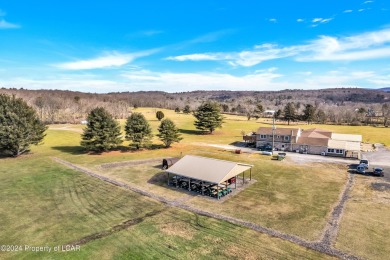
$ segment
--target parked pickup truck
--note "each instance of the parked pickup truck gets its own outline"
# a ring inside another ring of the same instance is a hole
[[[365,159],[360,160],[360,163],[358,164],[362,165],[366,165],[365,166],[367,170],[369,166],[369,161]]]

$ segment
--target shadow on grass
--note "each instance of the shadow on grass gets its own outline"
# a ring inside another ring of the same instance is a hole
[[[85,154],[86,152],[83,147],[79,146],[53,146],[52,149],[55,150],[65,153],[70,153],[68,154],[76,155]]]
[[[150,178],[147,182],[147,183],[156,185],[161,186],[165,186],[163,185],[167,183],[167,173],[162,171],[161,171]],[[158,167],[156,166],[153,167],[157,168],[161,169],[161,165],[158,165]]]
[[[247,143],[240,141],[235,141],[231,143],[228,144],[230,145],[238,147],[248,147]]]
[[[194,135],[202,135],[206,134],[206,132],[197,130],[180,129],[179,129],[179,132],[183,134]]]
[[[106,153],[107,152],[102,151],[103,152],[94,152],[92,151],[88,152],[81,146],[55,146],[51,149],[66,153],[74,155],[89,154],[94,155],[98,155]],[[109,151],[108,152],[111,152],[118,151],[122,153],[131,152],[137,152],[141,150],[152,150],[165,149],[165,146],[161,144],[153,144],[147,148],[142,148],[139,150],[133,147],[127,146],[123,146],[121,145],[116,148]]]

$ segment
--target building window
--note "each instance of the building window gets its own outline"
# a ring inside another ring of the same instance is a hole
[[[277,135],[277,138],[280,138],[280,135]]]
[[[261,140],[262,139],[266,139],[266,135],[260,135]]]
[[[288,136],[284,136],[284,141],[289,141],[290,137]]]
[[[328,153],[343,154],[344,152],[344,150],[340,149],[328,149]]]
[[[272,138],[272,135],[269,135],[269,138]]]

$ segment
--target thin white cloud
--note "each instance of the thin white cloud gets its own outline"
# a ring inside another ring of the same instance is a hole
[[[200,72],[185,73],[165,72],[154,71],[138,69],[124,72],[118,77],[111,79],[105,79],[100,76],[71,74],[46,78],[36,79],[14,78],[2,81],[2,86],[7,87],[22,87],[30,89],[52,89],[54,85],[57,89],[105,93],[103,92],[123,91],[158,90],[172,92],[177,92],[197,90],[271,90],[294,89],[318,89],[340,87],[382,87],[390,86],[390,76],[386,70],[380,73],[376,71],[356,71],[344,69],[332,71],[326,71],[316,74],[309,72],[305,72],[297,73],[288,77],[282,73],[277,73],[277,68],[272,67],[267,69],[258,70],[254,72],[239,76],[226,73]]]
[[[363,8],[362,8],[358,10],[358,12],[362,12],[366,10]]]
[[[365,4],[373,3],[375,1],[371,1],[369,0],[362,3]]]
[[[312,18],[312,23],[327,23],[331,21],[332,20],[334,19],[332,18],[314,18],[313,20]]]
[[[146,30],[148,31],[143,31],[142,34],[146,36],[152,36],[164,33],[164,31],[160,30]]]
[[[114,67],[118,67],[122,66],[131,62],[137,58],[150,55],[158,50],[151,50],[147,51],[132,53],[124,53],[114,52],[108,53],[96,58],[84,60],[80,60],[72,62],[67,62],[53,65],[56,67],[61,69],[70,70],[82,70],[97,69]]]
[[[16,29],[21,27],[20,25],[8,22],[4,19],[1,19],[0,22],[0,29]]]
[[[305,20],[301,18],[299,18],[295,21],[300,22],[304,22]]]
[[[309,76],[313,74],[311,71],[301,71],[303,72],[298,72],[299,75]]]
[[[272,68],[268,70],[242,76],[237,76],[225,73],[212,73],[208,72],[188,73],[155,72],[146,70],[125,72],[121,75],[127,79],[132,86],[136,86],[141,89],[148,89],[152,90],[161,89],[170,89],[171,91],[196,90],[216,90],[225,89],[230,90],[239,89],[243,90],[264,89],[268,86],[273,85],[278,89],[282,89],[286,87],[285,83],[280,83],[272,82],[276,79],[284,76],[281,74],[274,73]]]
[[[343,37],[339,38],[327,36],[323,36],[311,42],[311,44],[305,46],[301,46],[302,51],[296,58],[300,61],[329,61],[333,60],[348,61],[373,59],[390,57],[390,28],[377,31],[369,32],[347,37]]]
[[[199,54],[192,54],[186,55],[172,56],[165,58],[166,60],[183,61],[207,61],[207,60],[211,61],[215,60],[219,60],[223,59],[220,54],[216,53],[215,54],[211,53],[201,53]],[[225,56],[224,54],[223,56]]]
[[[306,44],[281,47],[272,43],[268,43],[254,46],[253,49],[240,51],[241,52],[200,53],[169,57],[167,59],[179,61],[184,61],[193,60],[191,61],[208,60],[213,61],[220,60],[224,61],[233,66],[239,66],[250,67],[268,60],[272,60],[290,57],[297,61],[303,62],[320,61],[350,61],[374,59],[381,59],[390,57],[390,29],[384,29],[382,30],[369,32],[346,37],[341,37],[321,36],[317,39],[313,40]]]
[[[270,21],[268,22],[277,23],[277,19],[273,18],[272,18],[268,20]]]
[[[222,37],[233,32],[235,30],[229,29],[224,29],[226,30],[221,30],[208,33],[200,36],[188,41],[183,42],[182,44],[186,45],[188,44],[207,43],[216,41]]]
[[[350,13],[354,11],[350,9],[349,9],[348,10],[344,10],[343,13]]]

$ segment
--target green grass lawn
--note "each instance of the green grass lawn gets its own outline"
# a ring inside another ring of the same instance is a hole
[[[171,118],[181,130],[184,140],[179,144],[174,144],[172,148],[131,151],[126,150],[127,142],[117,151],[96,155],[86,154],[79,145],[82,125],[54,125],[48,132],[43,144],[33,148],[31,153],[17,158],[0,159],[0,244],[43,246],[54,246],[73,242],[90,235],[105,232],[109,235],[82,245],[80,252],[55,253],[39,253],[27,252],[11,253],[0,252],[0,259],[92,259],[98,257],[104,259],[198,258],[297,259],[309,259],[330,258],[291,243],[221,221],[199,216],[182,210],[167,207],[160,203],[71,170],[52,161],[50,157],[58,157],[167,196],[174,199],[184,195],[180,192],[166,189],[161,171],[152,164],[106,171],[99,170],[102,163],[192,154],[251,163],[255,165],[253,177],[258,181],[236,196],[217,204],[201,198],[191,198],[187,203],[199,207],[248,220],[291,234],[295,234],[307,239],[316,239],[325,222],[325,218],[345,181],[345,170],[337,167],[326,169],[325,165],[295,165],[288,161],[270,161],[268,157],[244,154],[236,155],[224,150],[200,145],[204,143],[229,144],[241,140],[241,131],[248,132],[268,123],[247,120],[238,116],[227,116],[223,128],[218,130],[212,135],[199,135],[193,125],[193,116],[162,109],[166,117]],[[345,133],[361,133],[366,141],[390,144],[387,128],[301,125],[305,128],[318,127]],[[152,108],[137,109],[147,116],[155,132],[159,123]],[[111,228],[132,219],[143,219],[138,223],[112,233]],[[355,251],[340,241],[340,248]],[[155,147],[162,143],[154,137]]]
[[[337,241],[337,247],[348,252],[354,252],[358,255],[360,255],[367,259],[387,259],[390,254],[390,241],[387,237],[390,232],[389,218],[390,214],[390,189],[376,190],[370,185],[375,182],[384,183],[381,178],[375,178],[357,175],[355,184],[346,208],[340,227],[340,232]]]
[[[332,206],[337,199],[346,180],[346,169],[341,166],[333,166],[328,164],[308,165],[295,165],[287,161],[272,161],[269,157],[256,154],[251,155],[245,154],[237,155],[227,151],[219,151],[215,149],[209,149],[208,153],[194,150],[190,153],[193,154],[253,164],[252,177],[257,181],[237,195],[221,203],[215,200],[211,200],[206,197],[200,197],[167,187],[166,182],[166,174],[159,168],[160,164],[150,163],[134,166],[119,167],[110,169],[102,168],[98,166],[90,167],[96,172],[127,183],[134,184],[155,193],[171,199],[176,199],[189,196],[188,204],[226,215],[233,216],[288,233],[297,235],[309,240],[314,240],[318,238],[325,224],[325,220]],[[246,178],[250,177],[247,172]]]

